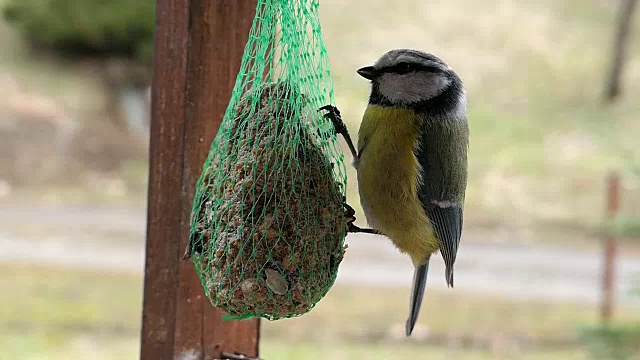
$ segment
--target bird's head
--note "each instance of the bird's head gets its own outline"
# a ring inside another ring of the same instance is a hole
[[[372,96],[378,97],[381,101],[394,105],[408,105],[422,102],[436,97],[451,87],[462,89],[462,82],[453,69],[436,56],[418,50],[402,49],[396,49],[385,53],[374,65],[361,68],[357,71],[359,75],[371,81],[372,85]]]

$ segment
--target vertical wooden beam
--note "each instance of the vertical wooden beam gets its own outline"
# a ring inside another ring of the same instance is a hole
[[[150,168],[148,189],[147,234],[141,344],[141,359],[169,359],[173,357],[174,333],[176,321],[178,273],[178,262],[181,212],[184,200],[181,193],[184,150],[184,115],[189,21],[188,0],[157,0],[154,66],[154,73],[152,81],[152,118],[150,130]]]
[[[240,65],[242,56],[255,12],[256,0],[191,0],[191,18],[189,62],[187,80],[186,131],[185,164],[183,193],[192,201],[196,182],[227,107]],[[202,295],[200,283],[190,262],[184,262],[181,281],[189,285],[189,289],[198,288],[198,297],[189,296],[193,301],[202,303],[203,310],[197,315],[201,317],[203,344],[202,351],[205,359],[221,358],[221,352],[239,352],[249,355],[258,355],[259,320],[235,321],[221,321],[222,312],[213,308],[206,298]],[[183,212],[181,250],[187,246],[189,227],[189,212]],[[184,337],[185,342],[177,346],[186,349],[189,344],[189,337]],[[189,323],[182,330],[189,332]]]
[[[257,0],[158,0],[152,100],[152,113],[146,261],[141,348],[141,360],[184,359],[214,359],[222,357],[221,352],[258,356],[259,320],[222,321],[222,312],[212,307],[205,296],[192,264],[182,261],[182,253],[188,242],[190,214],[195,186],[212,141],[216,134],[229,100],[253,18]]]
[[[616,260],[616,239],[614,234],[609,233],[604,240],[604,254],[602,284],[603,289],[602,296],[602,300],[600,310],[601,321],[608,324],[613,316],[613,310],[615,286]],[[617,215],[619,209],[620,185],[620,176],[616,173],[611,173],[607,179],[607,201],[606,218],[609,223],[614,220]]]

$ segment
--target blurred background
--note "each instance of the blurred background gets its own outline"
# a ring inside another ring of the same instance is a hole
[[[413,268],[383,237],[347,236],[349,248],[336,285],[312,312],[300,318],[263,323],[261,354],[265,359],[403,359],[407,358],[508,359],[640,359],[640,29],[640,21],[633,22],[633,0],[451,0],[447,1],[321,0],[320,13],[336,88],[337,103],[355,136],[370,88],[354,71],[393,47],[413,47],[437,54],[457,71],[468,87],[468,114],[471,128],[469,181],[463,238],[456,266],[456,290],[446,289],[440,256],[433,265],[421,318],[412,338],[403,337]],[[99,0],[0,0],[0,337],[1,359],[132,359],[138,358],[143,280],[151,65],[155,0]],[[604,266],[603,239],[614,238],[617,245],[611,327],[601,328],[602,281]],[[607,220],[607,177],[612,170],[618,173],[620,210]],[[358,204],[354,173],[350,170],[349,203]],[[614,44],[621,33],[627,56],[620,57]],[[624,60],[619,75],[611,69],[617,58]]]

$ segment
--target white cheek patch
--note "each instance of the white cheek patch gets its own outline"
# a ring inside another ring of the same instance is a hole
[[[378,80],[379,88],[380,93],[392,102],[408,103],[415,102],[431,98],[438,95],[450,84],[450,80],[440,74],[424,73],[412,73],[401,75],[399,74],[390,73],[382,75]]]

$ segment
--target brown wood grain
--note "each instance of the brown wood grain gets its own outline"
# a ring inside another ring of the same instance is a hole
[[[153,94],[147,246],[141,358],[145,360],[158,359],[215,359],[221,357],[221,352],[238,352],[253,356],[258,356],[259,320],[237,321],[222,321],[222,312],[212,306],[206,298],[191,262],[182,262],[182,252],[188,243],[190,215],[195,185],[230,98],[256,7],[256,0],[158,0]]]
[[[183,199],[181,195],[184,145],[184,86],[186,78],[189,16],[188,9],[188,0],[159,0],[157,4],[154,67],[154,75],[152,81],[152,117],[150,141],[150,168],[148,190],[147,236],[141,346],[141,359],[162,359],[169,358],[166,354],[173,354],[175,315],[177,304],[176,290],[178,283],[178,263],[175,258],[179,252],[180,224]]]

